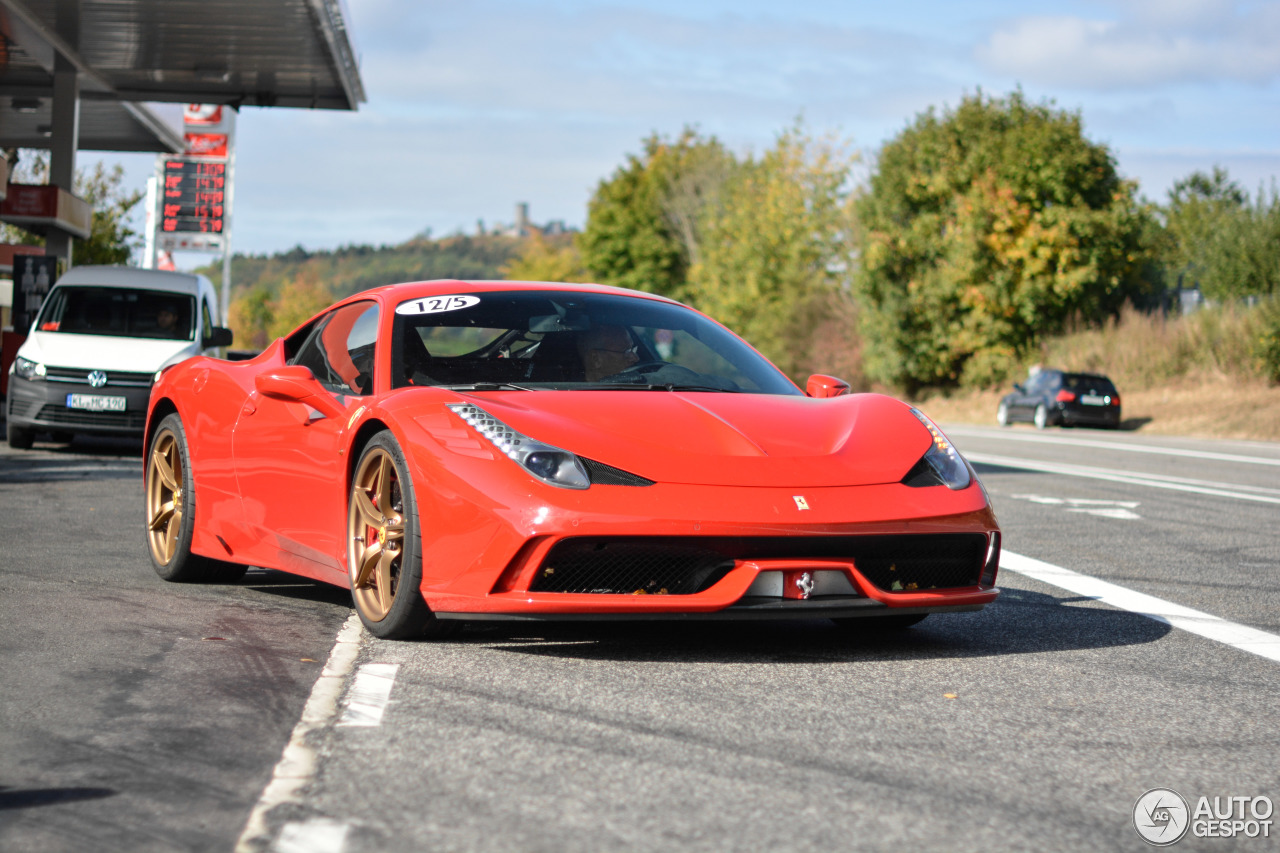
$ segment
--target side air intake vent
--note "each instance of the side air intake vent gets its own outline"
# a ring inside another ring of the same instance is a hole
[[[586,470],[592,485],[647,486],[655,485],[655,481],[595,461],[579,455],[580,461]]]

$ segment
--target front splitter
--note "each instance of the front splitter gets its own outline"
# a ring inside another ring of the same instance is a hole
[[[860,597],[835,597],[821,600],[772,600],[736,604],[722,610],[709,612],[595,613],[535,613],[523,614],[480,612],[435,612],[436,618],[444,620],[570,622],[598,621],[621,622],[644,621],[726,621],[816,618],[839,619],[958,612],[974,612],[984,608],[986,604],[914,607],[890,607],[880,602]]]

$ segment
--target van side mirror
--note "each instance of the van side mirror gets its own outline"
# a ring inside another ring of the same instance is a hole
[[[1025,388],[1021,383],[1015,383],[1013,386],[1013,390],[1018,393],[1026,393]]]
[[[202,338],[202,349],[214,347],[223,347],[230,346],[233,340],[233,332],[229,328],[212,326],[211,334]]]
[[[822,374],[812,374],[806,382],[806,392],[808,396],[815,398],[830,398],[840,396],[850,392],[850,385],[842,379]]]

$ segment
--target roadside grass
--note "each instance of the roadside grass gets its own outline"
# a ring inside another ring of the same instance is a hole
[[[1173,435],[1244,440],[1280,441],[1280,388],[1258,380],[1249,383],[1225,382],[1219,379],[1196,380],[1185,377],[1157,388],[1126,391],[1125,386],[1119,384],[1123,405],[1123,430],[1135,430],[1144,434]],[[994,426],[996,409],[1006,389],[963,392],[946,397],[940,395],[927,398],[916,403],[925,413],[941,424],[973,424]],[[1017,424],[1013,429],[1035,429],[1030,425]]]
[[[1044,343],[1039,363],[1043,366],[1108,374],[1116,384],[1123,402],[1123,429],[1150,434],[1195,436],[1231,439],[1280,441],[1280,387],[1269,382],[1258,359],[1256,342],[1263,333],[1264,315],[1261,311],[1228,307],[1201,310],[1187,316],[1162,317],[1129,310],[1103,328],[1075,331]],[[994,424],[998,402],[1009,387],[926,396],[917,404],[934,419],[943,423]]]

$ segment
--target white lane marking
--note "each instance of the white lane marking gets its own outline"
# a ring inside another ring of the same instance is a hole
[[[1280,459],[1184,449],[1161,446],[1149,446],[1097,440],[1051,436],[972,430],[950,427],[945,430],[948,435],[967,435],[973,437],[997,437],[1002,440],[1074,446],[1130,452],[1168,455],[1249,464],[1280,466]]]
[[[1130,612],[1136,613],[1198,635],[1280,663],[1280,636],[1249,627],[1061,567],[1004,550],[1000,558],[1001,570],[1011,571]]]
[[[1109,469],[985,454],[964,453],[965,458],[973,462],[1103,480],[1129,484],[1274,504],[1280,504],[1280,489],[1198,480],[1160,475],[1120,472]]]
[[[1083,513],[1101,517],[1126,520],[1137,520],[1142,517],[1132,511],[1141,504],[1137,501],[1119,501],[1096,499],[1072,498],[1059,498],[1034,494],[1013,494],[1012,498],[1025,500],[1042,505],[1063,506],[1068,512]]]
[[[1069,508],[1065,511],[1076,513],[1087,514],[1092,516],[1122,520],[1140,520],[1141,516],[1126,508],[1121,507],[1119,508]]]
[[[346,705],[337,726],[375,727],[380,725],[394,685],[395,677],[399,668],[398,664],[371,663],[360,666],[349,692]]]
[[[312,733],[327,726],[335,717],[344,685],[357,656],[363,630],[358,615],[353,613],[339,632],[323,671],[313,687],[309,698],[268,784],[256,804],[234,849],[234,853],[255,853],[265,849],[270,838],[265,816],[272,808],[283,803],[301,803],[301,791],[315,773],[316,759],[314,749],[306,742]]]
[[[301,822],[289,822],[284,825],[278,838],[271,848],[272,853],[342,853],[350,824],[322,818]]]

